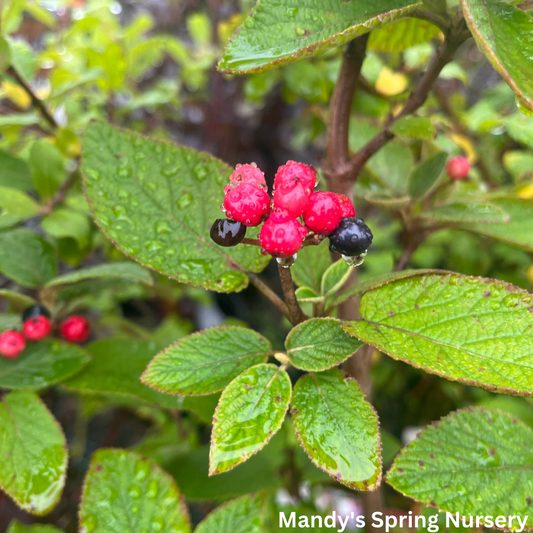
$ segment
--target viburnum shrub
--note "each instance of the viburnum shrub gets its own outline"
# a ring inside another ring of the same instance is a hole
[[[399,530],[430,530],[409,520],[432,518],[452,533],[468,527],[445,525],[440,511],[480,520],[475,531],[494,526],[493,516],[513,517],[497,527],[515,532],[533,528],[533,313],[533,203],[533,49],[531,4],[481,0],[455,2],[259,0],[251,13],[238,13],[235,3],[215,1],[205,13],[185,2],[156,17],[147,14],[151,4],[103,1],[41,2],[21,0],[2,7],[0,32],[0,478],[0,526],[10,533],[273,533],[283,530],[333,530],[310,520],[329,513],[364,514],[367,531],[389,531],[373,514],[401,520]],[[206,144],[207,153],[169,141],[178,139],[188,145]]]

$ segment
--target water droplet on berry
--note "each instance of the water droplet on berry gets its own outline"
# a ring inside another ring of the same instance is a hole
[[[356,267],[360,266],[364,261],[366,257],[367,253],[367,251],[365,251],[358,255],[352,256],[350,256],[342,255],[342,259],[350,266],[355,268]]]
[[[287,257],[280,257],[276,258],[276,262],[283,268],[288,268],[292,266],[297,258],[297,254]]]

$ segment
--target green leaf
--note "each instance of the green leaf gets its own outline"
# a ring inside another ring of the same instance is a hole
[[[465,18],[478,46],[491,63],[513,90],[522,106],[533,112],[533,35],[531,31],[531,16],[514,6],[503,2],[478,0],[461,0]]]
[[[265,517],[265,499],[264,495],[260,494],[259,495],[245,496],[233,501],[224,504],[213,511],[197,526],[195,533],[263,533],[263,529]]]
[[[272,349],[270,342],[265,338],[251,329],[234,326],[221,326],[192,334],[182,338],[159,354],[152,360],[141,378],[145,384],[159,391],[171,394],[186,395],[207,395],[224,389],[235,377],[248,368],[266,361]]]
[[[338,291],[345,284],[352,273],[353,269],[344,259],[340,259],[329,267],[324,274],[321,283],[321,294],[324,296],[328,296]]]
[[[14,188],[0,186],[0,229],[11,227],[26,219],[30,218],[39,214],[40,208],[38,204],[29,196],[23,192]]]
[[[63,238],[70,238],[75,239],[81,250],[89,245],[91,226],[87,216],[77,211],[63,208],[59,208],[43,218],[42,222],[42,226],[45,232],[58,239]]]
[[[360,307],[361,321],[345,323],[344,330],[396,359],[450,379],[500,392],[521,395],[533,395],[533,366],[528,359],[533,347],[533,307],[532,296],[523,290],[502,282],[453,274],[417,276],[391,282],[367,293],[361,299]]]
[[[123,533],[137,533],[141,531],[165,531],[179,533],[189,533],[191,529],[187,508],[183,497],[176,483],[169,475],[153,462],[133,452],[115,449],[100,449],[94,454],[85,479],[79,514],[80,530],[95,533],[106,533],[112,531]]]
[[[345,333],[342,327],[342,322],[333,318],[313,318],[298,325],[291,330],[285,341],[286,350],[292,365],[303,370],[314,371],[322,371],[338,365],[354,354],[362,344]]]
[[[431,191],[438,181],[446,165],[447,155],[445,152],[441,152],[426,160],[425,160],[413,170],[408,179],[408,189],[410,196],[416,199],[422,199]]]
[[[54,287],[73,284],[83,281],[93,279],[110,279],[129,280],[135,282],[140,282],[149,285],[153,285],[153,280],[151,275],[147,270],[137,263],[128,261],[103,264],[74,271],[51,280],[45,285],[48,287]]]
[[[437,135],[437,131],[429,118],[420,116],[407,116],[398,120],[390,127],[390,131],[397,136],[417,139],[428,140],[434,139]],[[406,19],[410,21],[414,19]]]
[[[11,63],[11,52],[9,44],[4,37],[0,36],[0,74],[3,74],[4,72]]]
[[[500,208],[510,215],[511,219],[509,223],[505,224],[464,224],[461,228],[502,241],[533,251],[533,233],[530,228],[533,223],[533,203],[530,199],[508,198],[491,198],[490,203],[495,206]]]
[[[0,332],[12,329],[21,329],[22,325],[22,322],[20,313],[0,313]]]
[[[244,23],[230,41],[218,66],[219,71],[230,73],[243,73],[260,71],[324,52],[333,47],[341,45],[354,38],[391,22],[409,13],[419,4],[405,0],[381,0],[377,2],[340,2],[330,5],[326,3],[306,4],[302,2],[287,0],[281,2],[274,0],[260,0]]]
[[[41,287],[57,274],[57,260],[55,252],[50,244],[33,232],[24,228],[19,228],[13,230],[0,232],[0,270],[4,275],[23,286],[33,288]]]
[[[482,202],[468,201],[470,202],[458,203],[460,202],[439,206],[420,213],[421,218],[427,219],[438,222],[442,222],[461,223],[468,222],[488,224],[493,223],[508,223],[511,217],[500,207],[487,202]]]
[[[302,446],[314,464],[341,483],[351,488],[361,490],[372,490],[379,486],[381,479],[381,457],[377,415],[371,405],[365,401],[364,396],[355,379],[346,376],[339,369],[332,369],[318,374],[308,374],[299,379],[295,386],[291,406],[292,419],[296,434]]]
[[[241,291],[248,283],[247,270],[259,273],[266,265],[269,258],[261,256],[259,248],[249,245],[243,245],[230,249],[217,246],[210,238],[209,233],[212,222],[221,216],[220,205],[223,198],[223,186],[232,169],[208,154],[171,144],[148,140],[137,134],[119,130],[101,122],[93,122],[88,126],[84,146],[83,169],[86,194],[97,223],[103,232],[122,252],[147,266],[179,281],[222,292]]]
[[[38,124],[40,123],[41,119],[40,115],[34,112],[28,113],[12,114],[0,116],[0,128],[14,126],[28,126]]]
[[[28,526],[21,523],[15,520],[9,524],[9,526],[6,533],[64,533],[63,530],[58,529],[53,526],[49,525],[36,524]]]
[[[180,408],[182,399],[157,392],[144,385],[139,379],[146,366],[156,353],[157,349],[157,344],[119,338],[96,341],[90,344],[86,348],[93,358],[86,368],[74,377],[63,383],[63,386],[69,390],[78,392],[116,396],[131,399],[140,400],[146,403],[156,404],[166,408]]]
[[[211,440],[209,475],[213,475],[228,471],[262,449],[280,428],[289,405],[291,394],[291,382],[285,370],[271,364],[261,364],[250,368],[234,379],[222,393],[214,418]]]
[[[35,188],[39,194],[44,199],[50,199],[57,190],[58,186],[65,180],[65,170],[62,156],[57,148],[45,140],[38,140],[33,143],[30,153],[29,164]]]
[[[4,151],[0,151],[0,167],[2,171],[0,174],[0,186],[16,189],[26,192],[33,190],[33,183],[28,165],[25,161],[19,159]]]
[[[385,26],[374,31],[370,35],[368,42],[368,48],[372,50],[383,52],[395,52],[402,51],[410,47],[427,42],[437,36],[440,32],[439,28],[432,24],[423,20],[412,18],[406,18]]]
[[[533,149],[533,133],[532,128],[533,120],[531,116],[527,116],[521,113],[515,113],[508,117],[500,118],[500,115],[497,115],[498,122],[503,124],[507,128],[507,132],[511,138],[518,142],[523,144]]]
[[[291,268],[291,273],[296,284],[300,287],[307,287],[313,290],[316,294],[320,294],[321,290],[321,282],[324,274],[331,264],[331,258],[328,248],[325,243],[318,246],[309,246],[305,247],[299,251],[297,260]]]
[[[324,301],[324,297],[318,295],[311,289],[307,287],[299,287],[295,292],[297,299],[301,302],[314,303],[318,303]]]
[[[501,411],[477,407],[461,410],[451,414],[421,432],[420,436],[409,444],[396,459],[386,479],[395,489],[410,497],[443,510],[465,516],[518,516],[526,519],[528,528],[533,526],[531,514],[531,489],[533,461],[531,446],[533,430],[522,422]],[[510,531],[515,531],[519,528],[516,517]],[[488,528],[493,528],[492,524],[485,523]]]
[[[65,379],[80,371],[90,361],[90,355],[84,350],[73,344],[64,344],[54,340],[44,341],[29,344],[20,356],[13,360],[0,358],[0,388],[11,389],[21,389],[40,390]]]
[[[0,486],[23,510],[36,515],[44,515],[50,512],[59,501],[65,481],[68,459],[66,440],[58,423],[38,397],[30,392],[18,391],[5,395],[0,405],[0,467]]]
[[[27,308],[35,304],[36,300],[30,296],[6,289],[0,289],[0,298],[5,300],[16,310],[22,312]]]

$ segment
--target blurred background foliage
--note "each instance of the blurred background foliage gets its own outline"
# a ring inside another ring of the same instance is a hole
[[[255,161],[272,183],[276,168],[291,158],[319,166],[324,153],[326,112],[340,65],[342,49],[334,49],[319,57],[250,76],[233,77],[220,74],[214,68],[228,39],[249,12],[253,2],[224,0],[7,0],[2,6],[0,48],[0,235],[21,226],[42,237],[50,248],[50,260],[61,275],[78,268],[124,259],[93,224],[79,181],[80,140],[89,121],[97,118],[156,137],[210,152],[232,165]],[[222,477],[207,479],[209,424],[217,398],[186,399],[181,412],[171,412],[135,396],[106,394],[66,396],[53,389],[43,397],[66,430],[72,453],[71,470],[63,499],[49,519],[67,531],[74,531],[80,483],[92,451],[103,446],[130,447],[156,460],[175,477],[191,505],[193,521],[199,521],[213,506],[213,502],[257,490],[299,485],[300,500],[280,489],[275,505],[300,507],[300,512],[338,508],[360,510],[357,496],[341,488],[312,467],[288,430],[277,435],[262,454]],[[453,194],[467,196],[498,190],[533,200],[533,118],[521,113],[510,90],[469,40],[442,73],[420,114],[430,119],[438,134],[429,142],[400,135],[370,160],[356,186],[357,211],[374,230],[374,245],[359,273],[361,279],[389,272],[402,252],[402,229],[393,212],[420,160],[443,149],[451,156],[465,154],[473,165],[468,181],[455,183]],[[152,352],[193,331],[222,323],[245,323],[269,337],[280,348],[289,326],[253,288],[233,295],[220,295],[181,285],[155,273],[153,286],[126,280],[89,280],[63,288],[58,297],[62,312],[82,311],[94,324],[93,340],[113,337],[123,343],[140,343]],[[417,428],[458,408],[474,404],[497,406],[533,425],[533,412],[530,400],[499,396],[427,374],[374,352],[374,402],[383,428],[384,456],[388,462]],[[436,26],[409,19],[373,32],[363,70],[363,83],[352,105],[351,149],[359,149],[402,104],[441,38]],[[410,268],[437,268],[505,280],[529,290],[533,288],[532,252],[450,226],[431,234],[413,255]],[[5,246],[0,251],[0,288],[43,298],[32,284],[7,273],[1,259],[16,251]],[[14,517],[26,522],[30,519],[0,493],[0,530]],[[17,303],[0,297],[0,329],[18,323]],[[386,488],[389,506],[407,510],[407,500]],[[22,85],[26,84],[51,113],[47,119]],[[265,273],[275,286],[277,273],[269,268]],[[98,341],[90,348],[94,351],[110,349]],[[4,66],[11,61],[18,74]]]

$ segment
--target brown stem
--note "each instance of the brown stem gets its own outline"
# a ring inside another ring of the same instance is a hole
[[[241,244],[245,244],[257,246],[261,246],[259,241],[258,239],[246,238],[246,237],[242,239]]]
[[[286,303],[267,285],[255,274],[250,272],[246,272],[250,280],[250,281],[265,297],[273,303],[284,316],[289,320],[291,320],[291,315],[288,307]]]
[[[23,88],[30,97],[33,106],[37,108],[45,120],[55,129],[60,127],[41,99],[37,97],[30,86],[26,82],[22,77],[18,71],[11,65],[6,72],[16,80],[19,85]]]
[[[47,213],[52,212],[55,206],[61,204],[65,199],[67,193],[76,181],[77,177],[77,172],[73,171],[68,177],[58,188],[55,195],[51,198],[47,206],[43,210]]]
[[[289,311],[289,319],[294,326],[304,321],[307,318],[301,309],[295,293],[295,288],[290,267],[284,267],[278,264],[278,269],[285,301]]]

